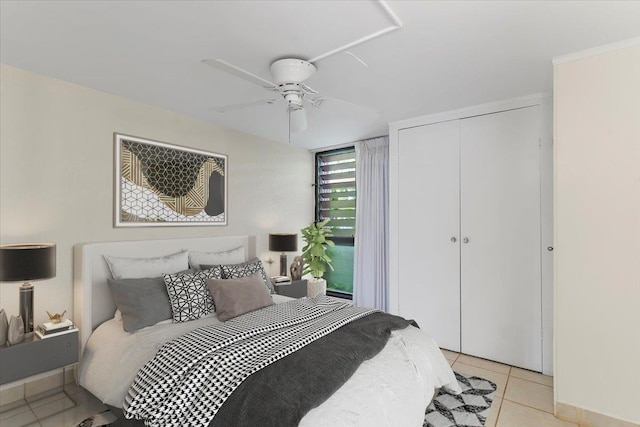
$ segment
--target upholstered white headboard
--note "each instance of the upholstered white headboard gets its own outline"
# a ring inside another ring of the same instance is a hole
[[[255,256],[256,250],[256,236],[234,236],[232,237],[216,237],[162,240],[126,241],[79,244],[74,246],[74,321],[79,329],[81,354],[88,339],[95,328],[105,321],[113,317],[116,308],[107,283],[107,279],[112,277],[103,255],[144,258],[166,256],[186,249],[195,251],[216,252],[230,250],[241,246],[245,248],[245,258],[249,259]]]

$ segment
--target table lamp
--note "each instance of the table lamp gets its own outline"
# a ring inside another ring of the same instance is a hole
[[[281,252],[280,259],[280,276],[287,276],[287,256],[284,252],[290,252],[297,251],[297,243],[298,241],[297,234],[285,233],[269,233],[269,251]]]
[[[49,279],[56,276],[56,245],[52,243],[24,243],[22,244],[14,244],[0,245],[0,282],[8,282],[25,281],[20,288],[20,315],[23,319],[25,335],[33,332],[33,286],[30,281]]]

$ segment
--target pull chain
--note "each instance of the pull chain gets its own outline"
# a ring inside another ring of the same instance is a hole
[[[288,141],[290,145],[291,143],[291,112],[289,108],[287,109],[288,119]]]

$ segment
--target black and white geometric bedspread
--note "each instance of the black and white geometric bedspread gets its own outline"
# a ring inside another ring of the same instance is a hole
[[[375,311],[358,307],[321,295],[311,299],[301,299],[273,305],[235,318],[223,323],[202,327],[164,345],[152,360],[139,371],[124,402],[124,413],[126,418],[144,419],[147,426],[207,426],[227,398],[248,376],[350,322],[363,317]]]

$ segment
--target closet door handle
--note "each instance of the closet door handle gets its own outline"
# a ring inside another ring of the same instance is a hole
[[[469,238],[465,237],[464,239],[463,237],[463,243],[469,243]]]
[[[457,240],[455,236],[454,236],[450,238],[450,241],[453,243],[455,243]]]

